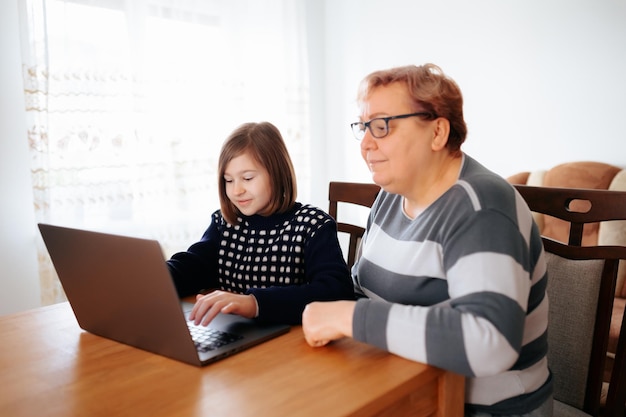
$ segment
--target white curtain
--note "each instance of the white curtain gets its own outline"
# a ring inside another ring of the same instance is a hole
[[[300,0],[24,0],[21,4],[23,68],[36,217],[38,221],[159,239],[166,257],[196,241],[208,224],[210,213],[218,208],[216,167],[221,141],[239,124],[250,121],[270,120],[282,131],[296,165],[301,201],[309,195],[309,108],[304,9]],[[43,305],[64,300],[64,295],[41,241],[39,255]]]

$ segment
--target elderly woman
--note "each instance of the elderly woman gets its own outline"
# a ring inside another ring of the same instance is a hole
[[[463,99],[459,87],[434,64],[420,66],[409,66],[374,72],[365,78],[359,90],[360,120],[352,124],[353,132],[361,144],[361,154],[371,172],[373,181],[383,188],[372,208],[360,251],[360,257],[352,272],[358,301],[316,302],[308,305],[303,314],[303,329],[307,342],[313,346],[322,346],[337,338],[350,337],[407,358],[466,375],[466,416],[552,416],[552,384],[547,362],[547,323],[546,270],[541,239],[529,209],[514,188],[461,150],[467,131],[463,116]]]

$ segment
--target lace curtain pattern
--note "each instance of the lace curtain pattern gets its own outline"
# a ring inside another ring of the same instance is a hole
[[[137,0],[25,0],[22,10],[23,68],[36,221],[159,239],[166,257],[198,240],[218,204],[216,178],[218,152],[225,137],[242,122],[269,120],[282,131],[297,168],[300,199],[307,197],[309,180],[308,93],[303,4],[292,0],[220,0],[196,1]],[[43,305],[65,300],[63,292],[42,242],[38,243]]]

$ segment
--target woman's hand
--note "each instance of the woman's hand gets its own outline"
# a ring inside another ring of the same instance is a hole
[[[332,302],[314,302],[307,305],[304,310],[302,318],[302,326],[305,338],[308,344],[315,347],[323,346],[334,340],[344,337],[352,337],[352,321],[354,309],[356,303],[352,301],[334,301]]]
[[[249,318],[254,318],[257,314],[257,301],[253,295],[236,294],[219,290],[217,290],[205,295],[199,294],[196,297],[196,302],[189,316],[189,320],[194,321],[194,324],[206,326],[216,317],[218,313],[235,314]]]

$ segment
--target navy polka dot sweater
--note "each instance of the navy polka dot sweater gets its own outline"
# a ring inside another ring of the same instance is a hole
[[[236,226],[227,223],[219,210],[212,214],[212,221],[199,242],[195,243],[185,252],[177,253],[167,262],[179,296],[184,297],[212,288],[245,294],[254,294],[259,306],[258,320],[294,324],[300,323],[303,309],[310,302],[354,298],[352,282],[337,237],[336,224],[333,218],[323,211],[313,206],[296,203],[289,212],[267,216],[242,216],[240,224]]]

